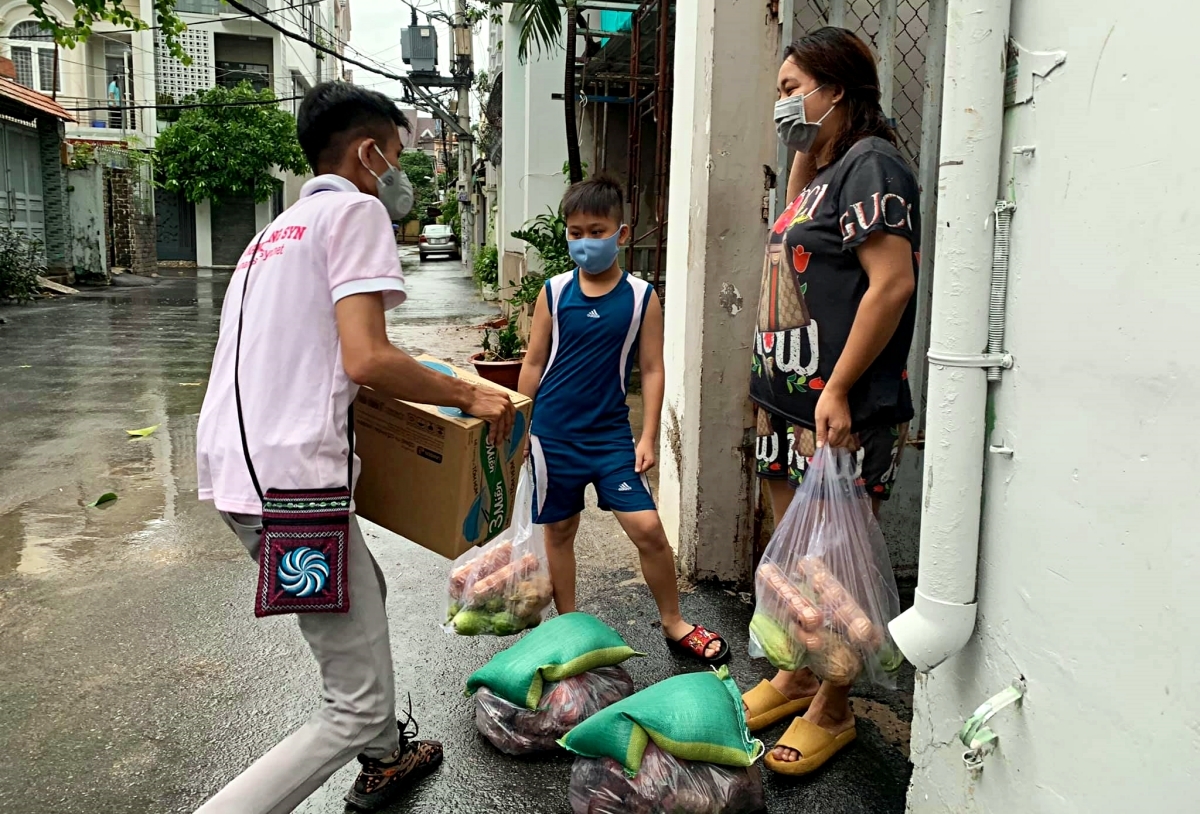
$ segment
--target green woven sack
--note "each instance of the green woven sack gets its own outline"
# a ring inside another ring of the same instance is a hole
[[[643,753],[650,741],[677,758],[735,767],[749,767],[763,752],[763,743],[751,737],[745,721],[741,695],[726,667],[716,671],[679,675],[652,686],[591,716],[568,733],[559,743],[569,751],[587,758],[609,757],[621,764],[631,777],[640,770]]]
[[[511,703],[531,710],[536,709],[541,699],[544,682],[555,682],[601,667],[617,665],[634,656],[642,655],[628,646],[619,633],[594,617],[583,613],[575,612],[552,618],[532,630],[511,647],[499,653],[467,679],[467,694],[471,695],[482,686]]]

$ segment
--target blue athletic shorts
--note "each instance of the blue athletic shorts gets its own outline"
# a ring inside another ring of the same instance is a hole
[[[631,437],[612,439],[591,439],[584,441],[567,441],[531,436],[530,456],[533,463],[535,478],[534,523],[549,524],[569,519],[583,510],[585,489],[590,484],[595,487],[600,508],[606,511],[631,512],[657,510],[646,478],[635,471],[636,463],[635,445]]]

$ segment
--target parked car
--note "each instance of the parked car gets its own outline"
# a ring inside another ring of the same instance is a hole
[[[460,248],[450,225],[432,224],[425,226],[419,238],[419,252],[420,260],[425,261],[430,255],[443,254],[448,255],[455,259],[461,258]]]

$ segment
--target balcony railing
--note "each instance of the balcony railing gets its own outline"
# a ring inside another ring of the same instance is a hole
[[[178,0],[175,6],[176,11],[187,13],[210,15],[233,14],[240,13],[232,7],[218,0]],[[269,0],[243,0],[243,4],[252,10],[261,13],[266,13],[269,9]]]
[[[123,131],[127,133],[138,130],[138,110],[128,110],[111,104],[105,99],[93,99],[78,97],[66,97],[59,94],[57,101],[76,118],[75,128],[100,129],[112,131],[113,138],[119,138]],[[99,108],[85,110],[82,108]]]

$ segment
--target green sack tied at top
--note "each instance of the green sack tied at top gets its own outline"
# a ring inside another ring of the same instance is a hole
[[[617,665],[634,656],[642,655],[628,646],[619,633],[594,617],[584,613],[574,612],[550,619],[531,631],[509,648],[499,653],[467,679],[467,694],[471,695],[481,687],[486,687],[496,695],[514,704],[531,710],[536,709],[541,699],[544,682],[555,682],[601,667]]]
[[[716,671],[679,675],[652,686],[591,716],[568,733],[559,743],[569,751],[587,758],[608,757],[620,763],[631,777],[640,770],[643,752],[650,741],[677,758],[735,767],[749,767],[763,752],[763,742],[751,737],[746,724],[741,696],[726,667]]]

